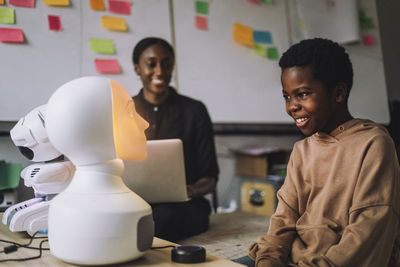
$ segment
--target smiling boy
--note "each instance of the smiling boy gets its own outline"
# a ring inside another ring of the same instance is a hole
[[[278,192],[279,203],[275,214],[271,217],[268,233],[249,248],[249,257],[259,266],[400,266],[399,259],[400,224],[399,167],[394,145],[392,140],[385,128],[369,120],[355,119],[350,115],[347,104],[353,78],[352,64],[344,48],[336,43],[326,39],[315,38],[301,41],[288,49],[281,58],[279,64],[282,70],[281,78],[287,114],[293,118],[298,128],[308,137],[295,144],[287,168],[287,176],[284,184]]]

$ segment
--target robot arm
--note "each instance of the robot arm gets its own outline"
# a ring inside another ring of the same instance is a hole
[[[73,176],[75,169],[74,165],[69,161],[60,161],[62,162],[40,163],[33,164],[23,169],[20,177],[24,179],[25,186],[34,188],[35,193],[36,197],[44,195],[49,195],[58,194],[66,188],[70,182]]]

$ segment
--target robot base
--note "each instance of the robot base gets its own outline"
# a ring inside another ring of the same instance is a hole
[[[94,173],[77,171],[71,184],[66,190],[55,197],[51,202],[49,212],[49,242],[51,253],[61,260],[75,264],[89,265],[112,264],[133,260],[143,255],[145,251],[151,247],[154,233],[154,224],[150,205],[137,195],[128,189],[123,183],[121,177],[108,174]]]

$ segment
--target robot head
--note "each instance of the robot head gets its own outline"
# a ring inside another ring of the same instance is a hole
[[[118,158],[129,160],[140,160],[146,158],[146,139],[144,131],[149,125],[136,111],[134,103],[130,95],[119,83],[107,78],[94,76],[75,79],[61,86],[50,98],[47,107],[46,128],[50,139],[53,145],[76,165],[83,165],[94,164]]]
[[[15,126],[11,129],[10,133],[12,140],[14,143],[25,157],[35,162],[46,161],[52,160],[62,155],[50,142],[47,135],[45,127],[45,121],[46,105],[42,105],[34,109],[30,112],[24,117],[19,120]]]

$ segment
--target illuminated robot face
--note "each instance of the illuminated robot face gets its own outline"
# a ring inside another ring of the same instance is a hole
[[[19,120],[15,126],[11,129],[10,133],[12,140],[17,147],[24,156],[30,160],[36,162],[53,160],[61,155],[61,153],[55,149],[53,145],[50,142],[45,128],[46,106],[45,104],[34,109],[30,112],[24,117]]]
[[[148,127],[148,123],[136,112],[134,103],[130,95],[118,82],[102,77],[83,77],[69,82],[60,87],[52,96],[47,105],[46,126],[49,138],[55,147],[72,161],[76,166],[100,163],[117,158],[128,160],[140,160],[146,158],[146,138],[143,131]]]

